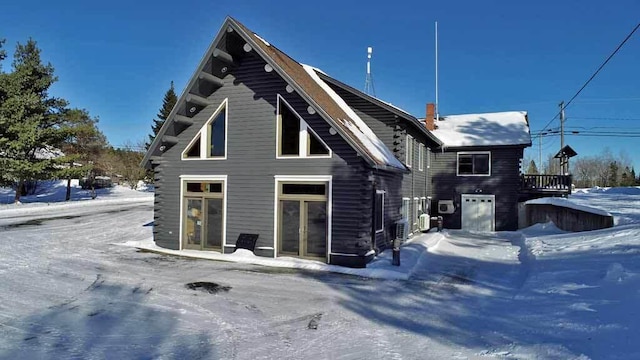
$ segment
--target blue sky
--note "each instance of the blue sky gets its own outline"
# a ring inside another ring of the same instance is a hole
[[[180,93],[227,15],[232,16],[298,61],[316,66],[340,80],[359,89],[364,88],[366,48],[371,45],[374,49],[372,65],[376,95],[418,116],[424,116],[425,103],[434,101],[434,21],[439,22],[440,114],[453,114],[516,110],[528,111],[532,131],[540,130],[557,114],[559,102],[570,98],[639,21],[640,2],[632,0],[610,2],[594,1],[378,1],[363,2],[330,0],[319,2],[293,1],[118,1],[99,2],[85,1],[26,1],[0,4],[0,38],[7,38],[6,50],[11,54],[16,44],[34,37],[42,50],[43,59],[53,64],[59,79],[51,93],[68,99],[72,106],[84,108],[100,118],[100,127],[114,146],[144,140],[171,80]],[[568,129],[580,131],[619,131],[627,134],[640,133],[640,30],[631,39],[566,111]],[[607,148],[615,155],[624,152],[631,158],[636,170],[640,169],[639,138],[589,137],[579,135],[567,136],[566,142],[581,155],[593,155]],[[559,150],[559,137],[547,136],[542,141],[543,155]],[[538,139],[526,154],[538,160]],[[557,119],[549,127],[559,126]]]

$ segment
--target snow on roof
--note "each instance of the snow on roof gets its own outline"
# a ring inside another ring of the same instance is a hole
[[[269,42],[268,42],[257,34],[255,33],[253,33],[254,36],[261,41],[267,46],[271,46]]]
[[[337,93],[317,75],[316,71],[323,72],[309,65],[301,64],[304,69],[309,75],[331,98],[350,119],[335,119],[342,122],[346,129],[366,147],[370,154],[380,161],[390,166],[401,169],[406,169],[403,165],[365,123],[346,103]]]
[[[544,198],[534,199],[525,202],[525,204],[542,204],[551,205],[569,208],[598,215],[607,216],[611,216],[611,214],[604,210],[583,205],[577,204],[565,198],[549,197]]]
[[[523,111],[474,114],[451,115],[443,117],[443,119],[436,122],[437,129],[431,132],[442,141],[446,147],[475,146],[518,145],[531,145],[531,140],[527,118],[527,113]]]

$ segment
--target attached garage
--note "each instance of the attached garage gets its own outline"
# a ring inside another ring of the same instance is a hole
[[[473,231],[495,231],[495,195],[462,194],[461,199],[462,229]]]

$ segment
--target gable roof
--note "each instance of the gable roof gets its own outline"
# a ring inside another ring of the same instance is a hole
[[[347,106],[339,103],[341,99],[327,86],[322,86],[323,82],[314,76],[316,70],[310,71],[306,70],[303,66],[231,17],[227,17],[221,29],[209,48],[186,88],[176,103],[184,102],[188,91],[197,79],[199,72],[204,66],[225,31],[236,31],[247,43],[258,54],[321,116],[373,167],[386,170],[407,172],[408,170],[357,115]],[[162,140],[160,139],[175,115],[177,104],[154,140],[143,160],[143,165],[148,166],[153,155],[159,153],[158,149]]]
[[[553,157],[556,158],[561,158],[565,157],[570,158],[576,156],[577,156],[577,152],[572,148],[568,145],[566,145]]]
[[[523,111],[453,115],[443,117],[435,123],[437,127],[432,133],[444,143],[444,147],[496,146],[518,145],[523,146],[531,146],[531,141],[527,113]]]

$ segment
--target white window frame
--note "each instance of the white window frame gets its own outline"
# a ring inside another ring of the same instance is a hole
[[[407,197],[403,197],[402,199],[401,212],[402,218],[408,222],[412,219],[410,219],[411,213],[410,214],[411,199]],[[406,213],[406,218],[405,216]]]
[[[332,175],[274,175],[274,195],[273,220],[274,231],[273,246],[273,258],[278,258],[278,244],[277,244],[279,235],[278,224],[278,215],[279,187],[282,182],[309,182],[311,183],[324,182],[328,184],[327,193],[327,248],[326,259],[327,263],[330,263],[330,255],[343,255],[339,253],[332,253],[331,245],[332,241]]]
[[[405,148],[406,152],[405,157],[405,163],[408,168],[412,168],[413,150],[413,137],[409,135],[406,135],[406,144]]]
[[[424,149],[425,147],[423,143],[419,143],[419,148],[418,159],[419,171],[424,171]]]
[[[384,217],[385,209],[385,201],[386,191],[382,190],[376,190],[376,198],[380,193],[382,196],[382,205],[380,209],[376,209],[376,213],[381,217],[381,228],[378,229],[376,225],[376,235],[377,233],[381,233],[384,231],[385,225],[385,215]],[[373,220],[375,225],[375,217]],[[375,203],[375,198],[374,200],[374,205]]]
[[[471,151],[467,152],[458,152],[457,154],[456,171],[457,176],[483,177],[490,176],[491,176],[492,170],[492,159],[491,152],[489,151]],[[461,155],[474,155],[477,154],[487,154],[489,155],[488,164],[488,173],[486,174],[460,174],[459,168],[460,166],[459,162],[460,156]]]
[[[226,160],[228,155],[228,142],[229,114],[228,98],[225,98],[203,126],[200,129],[181,153],[181,160],[187,161],[200,160]],[[224,108],[225,114],[225,156],[209,156],[210,136],[209,128],[214,119],[220,114]],[[200,157],[187,157],[187,153],[199,137],[200,141]]]
[[[179,175],[180,183],[180,212],[179,235],[179,250],[183,250],[183,246],[184,208],[184,193],[186,192],[185,185],[186,181],[222,181],[223,201],[223,218],[222,241],[221,250],[224,254],[224,249],[229,246],[226,244],[227,216],[227,175]]]
[[[277,94],[276,129],[276,159],[281,159],[320,158],[332,158],[332,150],[304,120],[286,100],[279,94]],[[280,107],[281,101],[284,102],[291,112],[296,115],[300,122],[298,155],[281,155],[280,153],[281,127],[282,123],[280,119]],[[309,145],[308,141],[309,139],[309,133],[314,135],[328,150],[328,154],[322,155],[312,155],[308,153]]]

